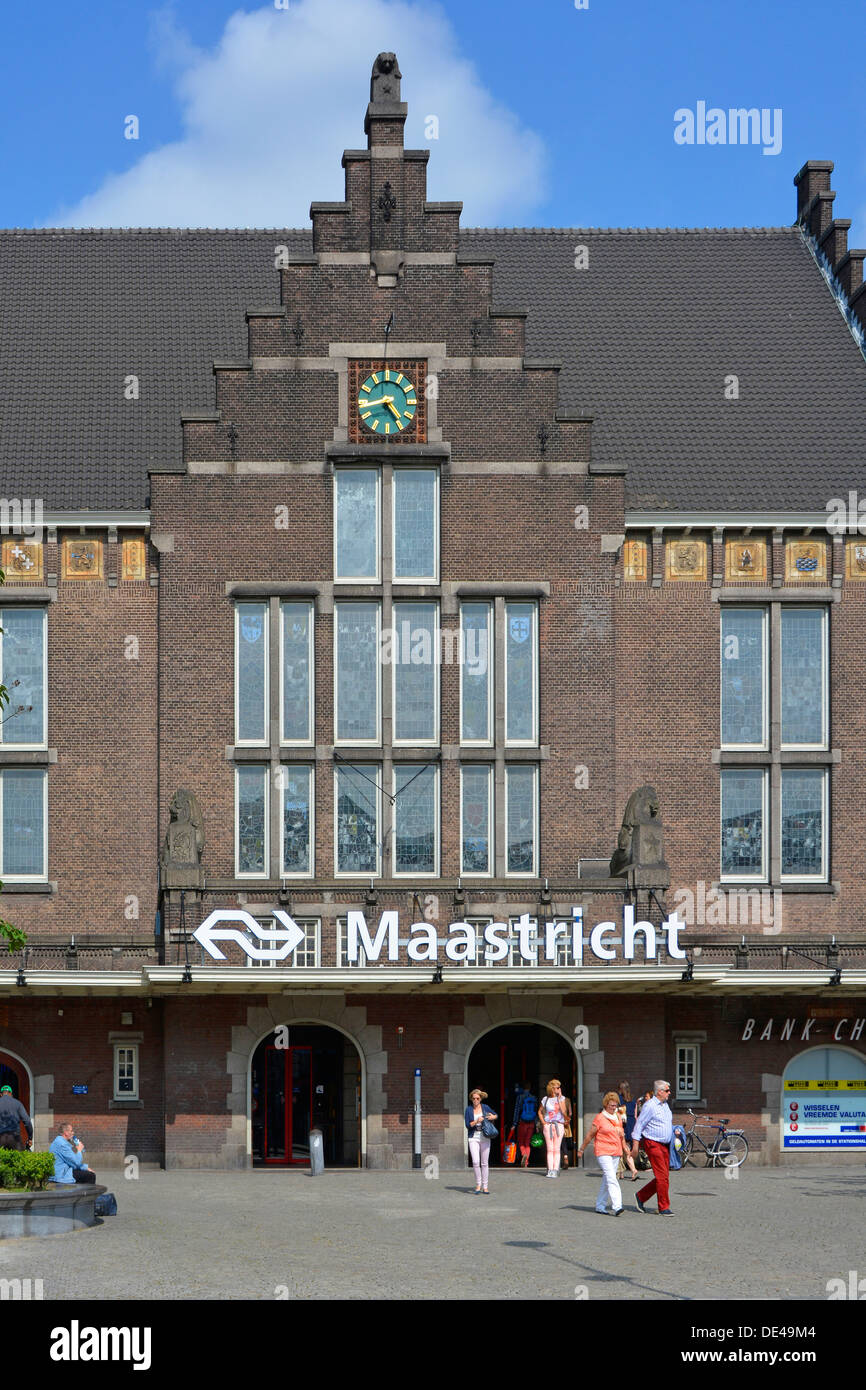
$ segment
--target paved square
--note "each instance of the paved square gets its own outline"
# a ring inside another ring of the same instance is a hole
[[[633,1205],[634,1184],[623,1183],[626,1209],[620,1219],[598,1217],[593,1208],[600,1177],[594,1165],[549,1181],[540,1171],[494,1171],[490,1197],[474,1197],[471,1172],[441,1174],[331,1171],[314,1180],[305,1172],[144,1172],[137,1181],[126,1181],[121,1172],[99,1174],[117,1195],[119,1212],[99,1227],[65,1235],[0,1242],[0,1278],[41,1278],[46,1299],[272,1299],[281,1295],[301,1299],[446,1299],[827,1300],[827,1280],[866,1272],[863,1237],[866,1214],[866,1168],[823,1163],[790,1169],[744,1168],[734,1181],[720,1170],[698,1169],[672,1175],[673,1221],[640,1215]]]

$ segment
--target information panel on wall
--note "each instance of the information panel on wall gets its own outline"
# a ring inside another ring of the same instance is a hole
[[[813,1080],[792,1078],[785,1081],[783,1087],[783,1148],[790,1149],[866,1148],[866,1080],[834,1079]]]

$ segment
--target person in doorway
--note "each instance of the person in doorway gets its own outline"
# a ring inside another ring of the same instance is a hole
[[[565,1118],[561,1148],[561,1162],[562,1168],[567,1170],[569,1166],[569,1158],[574,1152],[573,1125],[572,1126],[573,1115],[571,1102],[569,1097],[562,1095],[562,1102]]]
[[[31,1119],[24,1106],[13,1095],[11,1086],[3,1085],[0,1089],[0,1148],[22,1151],[25,1147],[21,1138],[20,1125],[24,1123],[28,1137],[28,1147],[33,1140],[33,1128]]]
[[[49,1147],[49,1151],[54,1155],[54,1176],[52,1180],[56,1184],[89,1183],[96,1183],[96,1175],[83,1160],[84,1144],[77,1138],[72,1122],[67,1122],[60,1126],[60,1131]]]
[[[607,1214],[608,1200],[613,1215],[620,1216],[623,1206],[621,1189],[617,1177],[617,1159],[628,1155],[623,1124],[618,1112],[619,1098],[617,1091],[608,1091],[603,1098],[601,1110],[594,1120],[584,1143],[577,1152],[580,1158],[588,1144],[593,1142],[597,1161],[602,1170],[602,1179],[594,1209],[600,1214]]]
[[[548,1166],[547,1177],[558,1177],[560,1170],[561,1145],[566,1121],[566,1114],[560,1081],[552,1078],[547,1084],[545,1097],[539,1107],[538,1116],[542,1123],[547,1149],[547,1158]]]
[[[647,1203],[653,1195],[657,1195],[659,1215],[671,1216],[669,1193],[670,1147],[673,1130],[672,1114],[668,1103],[671,1091],[669,1083],[658,1079],[654,1084],[652,1098],[643,1104],[635,1124],[632,1137],[632,1156],[636,1157],[639,1145],[643,1146],[653,1171],[653,1179],[635,1195],[636,1208],[643,1213]]]
[[[619,1103],[619,1112],[623,1121],[625,1139],[627,1146],[631,1144],[636,1115],[637,1099],[632,1098],[630,1086],[628,1080],[621,1080],[618,1087]],[[638,1180],[638,1174],[629,1148],[625,1155],[625,1163],[620,1162],[617,1177],[624,1177],[625,1165],[629,1168],[633,1182]]]
[[[497,1116],[493,1110],[484,1103],[488,1094],[477,1088],[470,1092],[468,1105],[465,1111],[465,1122],[469,1137],[469,1149],[476,1181],[475,1195],[489,1195],[489,1157],[491,1138],[483,1133],[483,1125],[485,1121],[495,1121]]]
[[[515,1103],[512,1127],[516,1129],[518,1146],[521,1157],[520,1164],[521,1168],[528,1168],[531,1154],[531,1139],[536,1130],[538,1101],[526,1081],[519,1089]]]

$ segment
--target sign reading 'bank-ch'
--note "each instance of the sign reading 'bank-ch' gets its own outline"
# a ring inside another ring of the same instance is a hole
[[[621,939],[623,961],[635,960],[639,939],[645,961],[658,960],[659,933],[664,934],[667,957],[680,961],[687,957],[679,942],[679,933],[685,926],[674,913],[658,927],[647,921],[636,921],[633,906],[624,907],[622,926],[610,920],[594,925],[584,939],[583,907],[573,907],[570,919],[555,919],[540,925],[525,912],[515,923],[491,921],[481,928],[467,921],[452,922],[443,937],[435,924],[426,921],[411,923],[408,937],[400,936],[398,911],[383,911],[373,934],[362,910],[347,911],[347,962],[372,964],[383,958],[390,962],[438,962],[441,947],[447,960],[458,963],[522,965],[561,964],[564,957],[572,968],[583,964],[585,946],[596,960],[610,961],[618,959],[617,946]],[[282,927],[270,931],[247,912],[222,908],[211,913],[192,933],[214,960],[226,959],[216,942],[233,940],[254,960],[284,961],[305,938],[304,932],[287,913],[275,908],[272,914]],[[219,925],[231,922],[242,925]]]

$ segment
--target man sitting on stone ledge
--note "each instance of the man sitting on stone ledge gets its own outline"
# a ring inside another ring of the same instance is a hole
[[[57,1184],[96,1183],[96,1175],[83,1160],[83,1143],[75,1137],[74,1126],[70,1121],[60,1126],[60,1132],[50,1145],[49,1150],[54,1156],[54,1177],[50,1180]]]

